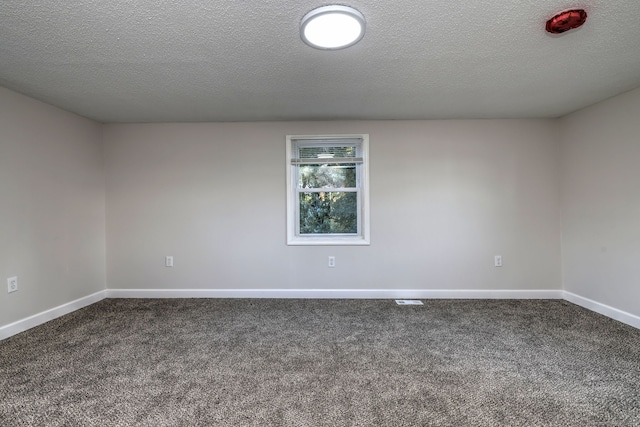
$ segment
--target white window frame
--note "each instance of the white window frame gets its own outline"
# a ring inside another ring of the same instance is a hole
[[[370,216],[369,193],[369,134],[344,134],[340,135],[286,135],[286,173],[287,195],[287,245],[370,245],[370,227],[369,220]],[[360,147],[362,162],[356,164],[357,171],[358,205],[358,232],[354,234],[337,234],[307,235],[299,233],[299,200],[298,175],[299,165],[293,163],[298,155],[294,152],[298,144],[323,144],[340,146],[341,141],[351,143],[356,139]]]

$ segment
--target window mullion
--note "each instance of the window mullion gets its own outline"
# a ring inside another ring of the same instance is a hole
[[[323,193],[332,192],[355,192],[359,191],[359,187],[336,188],[328,188],[330,187],[322,188],[305,188],[297,187],[296,190],[299,193],[316,193],[325,192]]]

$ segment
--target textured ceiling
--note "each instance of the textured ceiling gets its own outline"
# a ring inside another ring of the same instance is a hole
[[[0,5],[0,85],[101,122],[304,120],[337,119],[407,119],[557,117],[640,85],[640,0],[547,0],[525,1],[501,0],[448,0],[342,1],[365,14],[368,30],[360,43],[342,51],[320,51],[306,46],[299,37],[299,21],[310,10],[330,3],[325,0],[164,0],[1,0]],[[556,37],[544,32],[545,21],[559,11],[576,7],[585,8],[590,16],[584,27]]]

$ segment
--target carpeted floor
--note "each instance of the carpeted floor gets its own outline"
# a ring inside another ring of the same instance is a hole
[[[0,426],[489,426],[640,426],[640,331],[563,301],[429,300],[422,306],[397,306],[391,300],[316,300],[108,299],[0,342]]]

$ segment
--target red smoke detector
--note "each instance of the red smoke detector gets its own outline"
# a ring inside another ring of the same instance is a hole
[[[553,34],[560,34],[572,29],[577,28],[583,25],[587,18],[587,14],[585,10],[581,9],[575,9],[562,12],[549,19],[546,24],[546,31]]]

